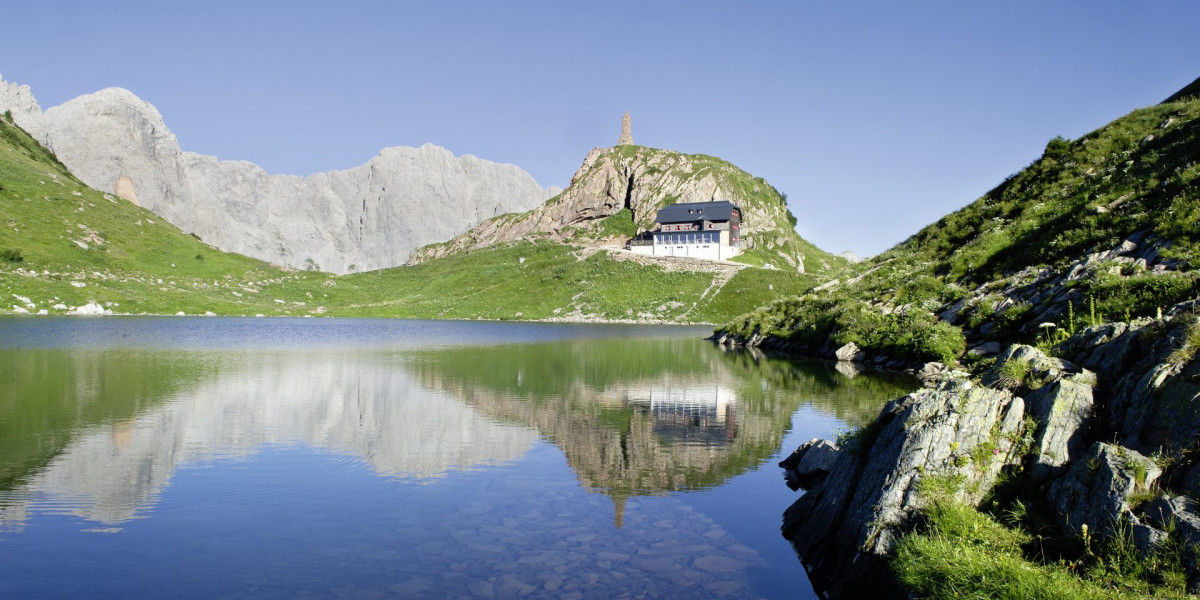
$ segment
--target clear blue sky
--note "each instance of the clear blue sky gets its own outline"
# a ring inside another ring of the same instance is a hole
[[[1193,0],[1142,2],[1089,0],[977,2],[948,1],[630,2],[515,1],[375,2],[89,2],[1,0],[0,73],[8,81],[30,85],[44,109],[101,87],[123,86],[155,105],[186,150],[257,163],[273,173],[303,174],[360,165],[385,147],[433,142],[452,151],[521,166],[543,185],[565,186],[590,147],[615,144],[623,111],[630,111],[638,144],[721,156],[786,192],[803,236],[829,251],[881,252],[951,210],[962,207],[1037,157],[1052,136],[1077,137],[1135,108],[1156,103],[1200,75],[1200,3]]]

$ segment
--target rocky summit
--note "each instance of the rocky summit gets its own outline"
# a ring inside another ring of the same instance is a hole
[[[53,152],[83,183],[131,199],[216,247],[294,268],[343,273],[378,269],[404,264],[416,248],[454,237],[483,220],[505,213],[529,210],[555,194],[557,189],[542,189],[529,174],[515,166],[490,162],[468,155],[455,157],[450,151],[430,144],[417,148],[399,147],[385,149],[361,167],[306,176],[272,175],[248,161],[221,161],[214,157],[183,151],[156,108],[124,89],[110,88],[76,98],[43,113],[28,87],[0,81],[0,110],[12,111],[13,120]]]
[[[762,178],[753,176],[731,164],[711,156],[620,143],[612,148],[592,148],[562,194],[529,212],[490,219],[448,242],[421,249],[414,257],[415,263],[527,237],[543,237],[568,244],[589,240],[622,243],[631,236],[653,229],[658,209],[674,204],[731,200],[743,210],[742,245],[752,264],[801,273],[827,271],[833,262],[841,262],[799,237],[794,228],[796,218],[788,209],[785,197]],[[623,216],[623,226],[612,226],[612,220]]]

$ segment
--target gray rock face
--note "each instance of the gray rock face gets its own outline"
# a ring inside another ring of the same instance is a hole
[[[981,382],[986,386],[1014,389],[1031,388],[1036,389],[1048,383],[1067,378],[1084,385],[1093,386],[1097,383],[1095,374],[1068,361],[1048,356],[1034,347],[1022,345],[1014,345],[1005,349],[997,358],[995,365],[981,378]],[[1028,377],[1022,381],[1011,381],[1004,365],[1010,361],[1024,363],[1028,366]]]
[[[134,194],[139,203],[184,230],[217,247],[286,266],[340,273],[378,269],[404,264],[416,248],[452,238],[489,217],[532,209],[558,191],[542,189],[529,174],[514,166],[489,162],[470,156],[454,157],[449,151],[429,144],[418,148],[388,148],[360,167],[308,176],[272,175],[246,161],[220,161],[213,157],[182,151],[157,110],[125,89],[111,88],[71,100],[42,114],[26,88],[0,82],[0,109],[12,108],[15,120],[55,153],[72,172],[90,186],[113,193],[120,181],[124,195]]]
[[[1055,517],[1061,529],[1080,536],[1085,526],[1092,535],[1099,536],[1111,534],[1119,523],[1135,524],[1139,522],[1128,504],[1128,497],[1136,491],[1145,489],[1155,481],[1162,472],[1154,461],[1133,450],[1096,441],[1084,457],[1074,462],[1064,477],[1053,481],[1046,495],[1055,509]]]
[[[815,586],[835,597],[866,597],[889,585],[890,577],[882,558],[893,546],[909,518],[928,501],[919,488],[922,481],[944,481],[952,483],[957,500],[976,505],[991,487],[1003,466],[1017,463],[1016,442],[1021,436],[1024,402],[1008,392],[976,387],[965,381],[951,381],[936,390],[922,390],[887,404],[876,423],[861,433],[855,447],[845,447],[823,483],[806,493],[785,512],[783,530],[805,563]]]
[[[1200,545],[1200,508],[1194,500],[1184,496],[1170,497],[1164,495],[1146,504],[1141,511],[1147,521],[1158,528],[1166,530],[1172,530],[1177,537],[1188,546],[1195,546]]]
[[[45,131],[42,110],[28,86],[14,84],[4,81],[0,76],[0,112],[10,111],[14,122],[28,132],[34,138],[40,140],[44,138]]]
[[[1068,379],[1064,379],[1042,387],[1025,397],[1028,414],[1039,423],[1032,449],[1033,457],[1030,469],[1033,476],[1039,480],[1058,474],[1064,465],[1080,457],[1086,449],[1086,438],[1092,415],[1093,403],[1093,387]]]
[[[809,489],[827,475],[834,466],[841,454],[841,450],[833,443],[827,440],[813,439],[800,446],[778,465],[785,470],[785,479],[789,487],[794,490],[801,488]]]
[[[1186,360],[1172,358],[1174,351],[1183,346],[1191,328],[1196,326],[1197,316],[1182,316],[1133,326],[1121,324],[1089,328],[1063,348],[1076,355],[1080,363],[1098,372],[1112,374],[1112,379],[1106,381],[1108,419],[1119,443],[1144,453],[1192,447],[1200,431],[1200,362],[1194,358]]]
[[[1033,436],[1030,469],[1036,479],[1042,480],[1061,473],[1065,464],[1078,458],[1086,450],[1088,430],[1091,423],[1094,400],[1093,387],[1097,381],[1095,374],[1068,361],[1048,356],[1036,348],[1022,345],[1014,345],[1005,349],[997,359],[996,363],[982,378],[983,383],[996,387],[1029,391],[1025,396],[1027,414],[1037,422],[1037,429]],[[1026,367],[1020,370],[1008,369],[1010,361],[1024,363]],[[1012,372],[1028,372],[1022,381],[1012,381]]]

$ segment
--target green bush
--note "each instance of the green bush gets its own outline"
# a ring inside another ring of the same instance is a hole
[[[1125,277],[1110,273],[1104,273],[1084,282],[1082,288],[1085,294],[1094,298],[1096,312],[1110,319],[1121,318],[1154,317],[1160,309],[1164,310],[1179,302],[1200,297],[1200,278],[1195,273],[1154,275],[1148,274]]]
[[[7,248],[3,249],[0,249],[0,261],[9,262],[23,262],[24,258],[20,250],[11,248]]]
[[[1055,160],[1060,162],[1071,154],[1071,142],[1061,136],[1056,136],[1047,143],[1043,156],[1045,158]]]
[[[938,361],[951,364],[965,351],[965,338],[959,328],[939,320],[932,313],[917,309],[911,309],[902,314],[898,313],[884,314],[865,304],[858,303],[843,311],[836,320],[836,329],[831,340],[838,346],[853,342],[869,354],[877,354],[920,361]]]

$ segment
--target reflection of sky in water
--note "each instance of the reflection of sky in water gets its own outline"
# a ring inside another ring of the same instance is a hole
[[[797,584],[807,592],[802,569],[778,531],[779,514],[794,497],[781,483],[773,462],[805,438],[830,432],[842,422],[801,402],[777,381],[779,365],[726,357],[709,344],[679,339],[680,349],[703,364],[676,375],[668,368],[621,379],[626,363],[616,361],[615,375],[553,382],[523,396],[531,372],[548,384],[543,353],[533,352],[515,373],[499,358],[479,377],[456,364],[425,364],[392,341],[362,352],[345,333],[371,331],[377,322],[329,320],[342,332],[306,351],[235,350],[247,320],[132,320],[162,342],[170,338],[151,324],[200,329],[210,369],[123,417],[98,420],[71,432],[51,458],[0,497],[0,597],[487,597],[610,598],[626,593],[658,597],[797,597]],[[88,350],[71,370],[81,407],[121,376],[104,370],[104,354]],[[309,321],[269,320],[268,340],[300,340]],[[572,330],[503,324],[510,337],[553,340]],[[591,375],[612,357],[582,343],[569,347]],[[92,321],[80,336],[95,341],[120,328],[121,320]],[[632,332],[592,327],[581,337],[602,340]],[[428,323],[374,335],[427,336]],[[151,364],[129,350],[124,361]],[[165,360],[172,374],[186,359]],[[780,450],[780,438],[790,425],[794,431]],[[64,323],[46,320],[52,332]]]

